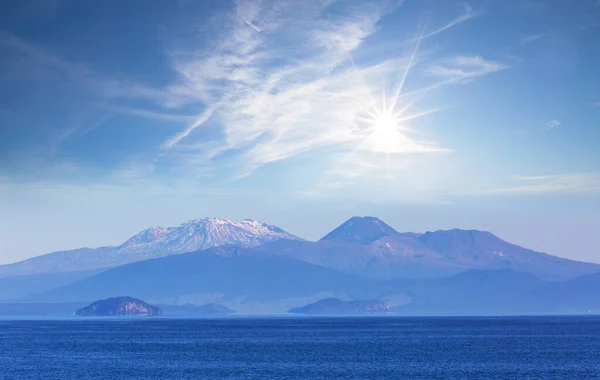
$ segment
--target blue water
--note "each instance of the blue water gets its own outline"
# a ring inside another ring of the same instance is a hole
[[[424,379],[477,378],[586,379],[600,377],[600,317],[523,317],[519,318],[410,318],[252,319],[234,318],[218,320],[171,320],[167,319],[123,320],[5,321],[0,321],[0,379],[49,378],[53,379],[84,378],[128,379],[141,378],[256,378],[260,379],[377,378],[420,378]]]

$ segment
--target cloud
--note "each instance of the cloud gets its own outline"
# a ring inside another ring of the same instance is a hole
[[[549,34],[546,33],[540,33],[536,34],[533,34],[525,37],[520,40],[519,43],[521,45],[526,45],[536,41],[540,40],[544,38]]]
[[[246,20],[246,24],[248,25],[256,31],[260,33],[261,31],[262,33],[262,29],[261,29],[249,21]]]
[[[394,8],[394,2],[382,1],[356,7],[349,5],[330,11],[333,1],[310,2],[281,1],[270,7],[265,3],[238,0],[223,36],[217,37],[209,50],[180,49],[172,55],[173,68],[178,74],[177,80],[167,88],[173,107],[181,107],[188,104],[203,104],[206,110],[181,131],[164,141],[162,149],[176,155],[184,140],[187,153],[191,159],[190,145],[197,148],[195,157],[214,159],[234,150],[244,156],[247,174],[263,165],[307,152],[342,144],[357,146],[368,136],[361,120],[381,92],[381,80],[399,79],[404,69],[413,64],[410,54],[369,65],[357,65],[355,61],[365,40],[376,33],[378,21]],[[409,154],[425,154],[446,151],[430,141],[415,138],[407,133],[399,136],[400,151]],[[471,70],[466,76],[475,76],[505,68],[499,64],[480,59],[474,63],[461,61],[469,58],[457,57],[458,64]],[[212,141],[204,146],[194,132],[208,123],[220,126],[219,145]],[[428,35],[439,33],[473,17],[475,13],[467,5],[464,14]],[[400,108],[414,99],[402,98]]]
[[[36,44],[5,32],[0,32],[0,43],[28,57],[31,62],[77,83],[82,83],[101,98],[95,104],[111,112],[183,125],[181,129],[162,139],[157,159],[164,168],[170,165],[190,168],[227,165],[223,161],[235,158],[241,176],[249,174],[264,165],[306,153],[342,147],[356,150],[354,160],[360,160],[363,173],[374,172],[369,156],[377,147],[369,147],[373,126],[362,121],[380,99],[382,82],[404,84],[409,67],[421,63],[416,51],[395,51],[384,59],[373,56],[361,56],[365,42],[377,33],[380,20],[402,2],[387,0],[367,2],[339,2],[334,0],[294,1],[259,1],[239,0],[225,16],[222,29],[199,35],[183,36],[167,51],[176,79],[160,88],[105,75],[85,64],[66,59]],[[450,152],[429,136],[420,135],[408,125],[414,118],[434,112],[429,109],[415,109],[417,101],[436,88],[459,80],[454,76],[436,75],[442,80],[430,87],[412,89],[399,95],[397,105],[404,129],[393,136],[395,147],[392,154],[424,156]],[[502,69],[501,64],[475,57],[458,56],[446,63],[463,70],[459,78],[474,77]],[[464,13],[422,37],[433,36],[469,20],[477,14],[466,4]],[[116,105],[113,99],[150,100],[164,110]],[[126,167],[116,170],[124,177],[133,177]],[[77,131],[65,130],[63,140]],[[355,175],[340,168],[350,177]],[[149,174],[150,170],[134,170]]]
[[[117,106],[113,105],[99,104],[98,106],[103,109],[114,112],[115,113],[140,117],[154,120],[161,121],[179,123],[183,123],[192,122],[196,117],[192,115],[184,115],[165,113],[159,112],[143,109],[128,107]]]
[[[465,3],[464,6],[464,12],[459,16],[454,19],[447,24],[437,29],[432,32],[426,34],[422,37],[426,38],[430,37],[449,29],[467,21],[477,16],[478,15],[469,4]]]
[[[561,174],[542,176],[516,176],[512,179],[520,183],[516,186],[486,191],[487,194],[504,194],[508,195],[515,194],[533,194],[556,193],[591,194],[600,193],[600,173],[576,173],[572,174]]]
[[[426,73],[432,76],[444,78],[456,81],[460,81],[482,76],[509,68],[510,66],[506,64],[484,59],[482,56],[468,56],[460,55],[445,60],[437,64],[432,64],[427,68]]]
[[[196,128],[200,126],[210,119],[216,107],[217,106],[209,106],[205,111],[196,118],[196,120],[185,129],[167,140],[163,145],[163,149],[168,150],[183,139],[193,132]]]
[[[561,125],[561,122],[559,120],[553,119],[555,120],[550,120],[547,124],[548,129],[553,129]]]

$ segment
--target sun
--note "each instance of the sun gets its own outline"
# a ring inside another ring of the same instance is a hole
[[[400,135],[400,127],[395,117],[390,114],[386,113],[379,116],[372,121],[372,132],[367,139],[366,143],[371,150],[389,154],[394,152],[397,148]]]
[[[439,148],[436,144],[418,139],[416,135],[421,134],[412,123],[422,117],[439,111],[444,108],[428,109],[417,112],[413,111],[414,107],[429,93],[435,90],[436,86],[431,87],[411,93],[403,92],[410,70],[414,64],[415,58],[424,34],[420,33],[400,80],[394,91],[389,94],[386,93],[386,83],[385,79],[381,89],[382,94],[381,98],[374,96],[370,93],[360,115],[357,119],[357,131],[356,135],[358,143],[350,154],[360,151],[370,153],[384,154],[387,164],[391,168],[391,157],[400,155],[430,153],[441,153],[448,152],[448,150]],[[350,57],[350,61],[356,70],[354,62]],[[366,87],[368,82],[363,78]]]

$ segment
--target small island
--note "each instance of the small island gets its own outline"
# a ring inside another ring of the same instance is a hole
[[[76,311],[75,315],[89,317],[113,317],[111,316],[126,317],[157,316],[162,314],[162,309],[135,298],[131,297],[115,297],[97,301],[87,306]]]
[[[389,312],[390,306],[386,302],[379,300],[367,300],[343,301],[337,298],[326,298],[305,306],[291,309],[287,312],[297,314],[322,315],[341,315],[364,314],[381,314]]]

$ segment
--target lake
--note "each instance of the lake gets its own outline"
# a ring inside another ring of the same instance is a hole
[[[383,317],[377,318],[267,318],[187,319],[35,320],[0,320],[0,378],[14,379],[27,378],[104,378],[108,379],[157,378],[256,378],[260,379],[377,378],[420,378],[425,379],[470,378],[533,378],[546,379],[591,378],[600,376],[600,317],[576,317],[410,318]]]

